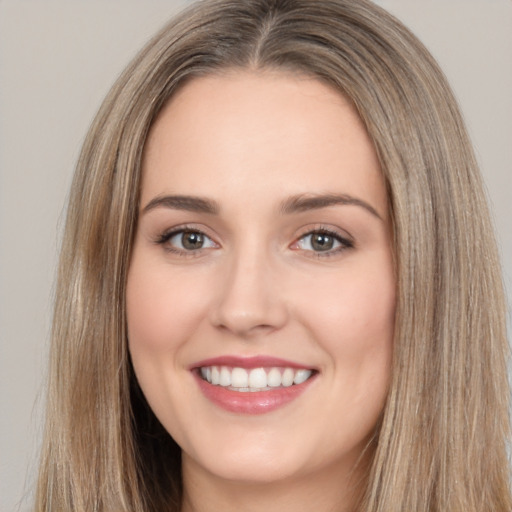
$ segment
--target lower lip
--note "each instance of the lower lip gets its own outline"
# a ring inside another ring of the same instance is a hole
[[[287,387],[282,387],[271,390],[252,392],[237,392],[217,385],[213,385],[202,379],[199,375],[194,372],[194,375],[203,394],[212,402],[223,409],[234,413],[254,415],[258,414],[262,414],[273,411],[286,405],[297,398],[309,387],[310,383],[314,380],[314,376],[300,384]]]

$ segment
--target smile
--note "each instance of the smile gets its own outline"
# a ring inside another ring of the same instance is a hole
[[[240,357],[235,356],[223,356],[201,361],[191,365],[190,369],[204,397],[212,404],[231,413],[250,415],[267,413],[285,406],[298,399],[317,379],[319,372],[316,368],[308,368],[297,362],[266,356]]]
[[[225,388],[237,392],[248,392],[269,391],[281,388],[285,388],[295,385],[302,384],[312,376],[313,371],[308,369],[296,369],[289,367],[264,367],[249,369],[238,367],[216,366],[205,366],[200,368],[200,372],[201,378],[211,384]]]

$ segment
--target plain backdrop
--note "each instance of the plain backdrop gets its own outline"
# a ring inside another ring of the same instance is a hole
[[[81,143],[88,126],[103,96],[127,62],[142,45],[185,1],[172,0],[0,0],[0,401],[0,511],[30,510],[42,422],[41,416],[55,268],[68,188]],[[461,104],[486,181],[497,227],[509,296],[512,286],[512,0],[379,0],[380,4],[402,19],[424,42],[443,67]]]

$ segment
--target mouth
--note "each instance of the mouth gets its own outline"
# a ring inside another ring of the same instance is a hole
[[[261,356],[243,358],[239,357],[225,356],[196,363],[191,370],[203,395],[213,404],[229,412],[241,414],[257,414],[266,413],[282,407],[297,399],[308,389],[319,373],[316,369],[306,367],[296,363],[271,357]]]
[[[219,386],[235,392],[253,392],[270,391],[282,388],[286,388],[302,384],[312,377],[314,370],[304,368],[280,367],[277,366],[269,367],[248,368],[212,365],[199,367],[199,376],[205,381],[215,386]]]

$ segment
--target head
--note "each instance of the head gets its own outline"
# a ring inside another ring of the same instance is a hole
[[[168,499],[169,477],[178,485],[171,496],[179,501],[179,449],[155,418],[136,384],[127,345],[126,286],[139,214],[144,151],[150,130],[172,98],[200,79],[232,72],[269,73],[312,79],[338,93],[358,116],[377,157],[385,189],[391,233],[396,296],[392,366],[386,400],[373,439],[364,498],[366,510],[390,510],[400,495],[404,510],[425,510],[463,499],[477,511],[480,497],[477,490],[462,498],[472,486],[466,468],[489,457],[466,447],[477,437],[484,448],[504,435],[507,425],[505,414],[497,420],[482,417],[489,401],[499,406],[505,371],[504,365],[503,300],[490,224],[475,161],[456,103],[439,68],[421,44],[400,23],[368,1],[257,0],[253,2],[211,0],[192,8],[165,27],[132,62],[106,98],[84,144],[71,196],[63,250],[56,309],[51,390],[53,415],[49,417],[48,432],[77,431],[79,436],[60,435],[62,458],[69,460],[69,485],[84,491],[73,498],[86,510],[97,497],[87,493],[84,474],[91,473],[104,485],[104,502],[134,508]],[[47,485],[60,486],[49,464]],[[480,471],[496,475],[504,465],[495,464]],[[453,475],[461,475],[460,493],[453,493]],[[498,375],[495,386],[485,384],[490,372]],[[96,451],[84,463],[85,451],[91,445]],[[70,496],[70,486],[57,492]],[[505,452],[501,444],[495,453]]]

